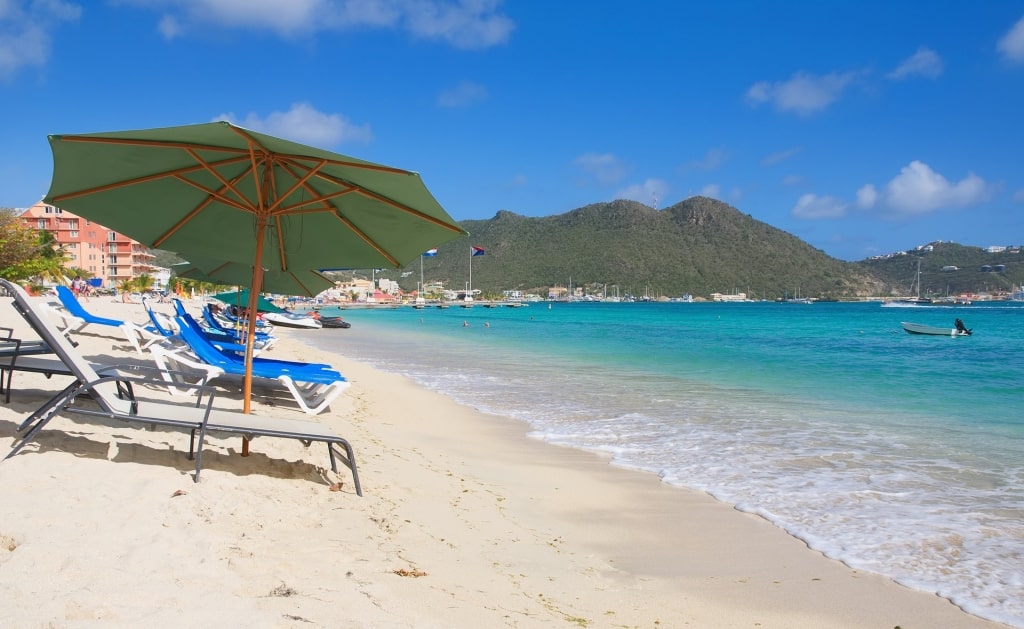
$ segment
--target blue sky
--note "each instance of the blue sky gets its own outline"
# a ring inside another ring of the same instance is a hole
[[[455,219],[488,219],[501,209],[533,217],[558,214],[593,203],[627,197],[662,209],[697,194],[715,197],[840,259],[858,260],[939,240],[979,246],[1024,244],[1024,2],[877,2],[872,0],[811,2],[558,1],[534,0],[0,0],[0,206],[24,208],[46,193],[53,168],[46,135],[182,125],[225,119],[257,130],[416,172]]]

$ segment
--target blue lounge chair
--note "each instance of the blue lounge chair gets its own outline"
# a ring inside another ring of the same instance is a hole
[[[347,440],[335,434],[331,428],[313,420],[270,417],[213,408],[214,391],[202,385],[195,406],[137,398],[134,389],[142,389],[152,381],[120,374],[103,376],[76,351],[58,329],[35,310],[35,305],[20,286],[0,278],[0,287],[6,288],[14,298],[12,304],[65,365],[74,379],[73,383],[61,391],[28,418],[18,430],[22,433],[5,459],[15,456],[58,414],[98,418],[105,423],[115,419],[129,426],[149,427],[162,426],[191,431],[189,458],[196,461],[194,480],[199,483],[206,434],[242,435],[249,439],[257,437],[274,437],[298,440],[307,445],[314,442],[327,444],[332,470],[336,473],[338,459],[351,470],[356,494],[362,495],[353,449]]]
[[[244,327],[240,328],[233,326],[225,325],[224,321],[216,314],[211,310],[211,304],[208,303],[203,306],[202,311],[203,320],[206,324],[207,329],[216,331],[223,334],[233,335],[240,338],[244,336]],[[256,340],[267,339],[277,339],[267,331],[255,330]],[[188,314],[180,312],[178,314]]]
[[[56,313],[64,320],[67,327],[66,333],[75,333],[79,332],[88,325],[92,324],[119,328],[137,352],[141,353],[150,345],[161,340],[160,336],[155,334],[143,326],[131,322],[97,316],[90,313],[83,307],[71,290],[64,286],[57,285],[56,292],[63,311],[57,309]]]
[[[143,298],[143,304],[152,323],[146,328],[164,337],[166,342],[175,343],[182,343],[179,338],[177,325],[169,318],[164,315],[153,310],[147,301]],[[220,350],[244,354],[246,350],[245,346],[237,341],[235,337],[228,335],[223,335],[197,325],[197,329],[213,344]],[[258,355],[262,350],[270,345],[258,342],[254,346],[254,355]]]
[[[180,338],[186,343],[185,347],[152,346],[150,350],[156,363],[164,373],[164,378],[170,390],[176,393],[175,385],[183,383],[179,374],[190,369],[201,374],[208,382],[224,375],[245,376],[245,359],[233,353],[220,351],[200,334],[186,318],[177,317]],[[253,378],[263,380],[275,380],[285,387],[302,410],[308,414],[320,414],[350,383],[328,364],[268,359],[255,356],[252,367]]]
[[[209,313],[205,305],[203,309],[203,314],[206,325],[199,322],[187,311],[181,301],[175,297],[173,303],[177,317],[184,317],[194,324],[193,328],[204,331],[208,338],[243,344],[245,336],[243,332],[232,327],[225,326],[216,321],[216,317]],[[259,349],[268,349],[279,339],[265,331],[256,331],[254,346]],[[217,323],[211,323],[210,318]]]

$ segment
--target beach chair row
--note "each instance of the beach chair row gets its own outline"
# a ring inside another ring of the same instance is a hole
[[[339,460],[351,471],[356,494],[362,494],[353,448],[348,441],[335,433],[330,427],[314,420],[264,416],[215,408],[213,404],[217,391],[207,383],[214,370],[199,370],[202,375],[190,382],[168,364],[148,369],[137,365],[128,366],[98,367],[85,360],[65,335],[21,287],[9,281],[0,279],[0,286],[13,296],[12,305],[40,338],[35,347],[44,347],[54,356],[45,358],[53,373],[72,377],[73,381],[28,417],[18,429],[19,437],[6,459],[17,454],[58,414],[76,417],[101,417],[139,426],[164,426],[188,431],[190,435],[189,459],[196,461],[194,479],[198,483],[202,467],[203,445],[207,434],[237,434],[249,439],[257,437],[273,437],[299,440],[305,444],[321,443],[326,446],[332,470],[337,473]],[[280,383],[285,377],[297,392],[333,399],[349,384],[340,374],[324,365],[277,361],[263,366],[265,375],[275,374]],[[181,391],[188,389],[196,394],[195,404],[186,405],[140,398],[135,394],[140,386],[167,385],[173,381]],[[0,361],[1,369],[10,376],[26,364],[27,356],[14,354],[9,369]],[[178,340],[186,345],[199,342],[191,329],[182,336],[179,331]],[[139,376],[140,372],[159,369],[162,378]],[[310,407],[305,401],[303,410],[323,409],[327,404],[320,403]],[[223,368],[215,377],[229,372]],[[82,403],[86,396],[92,403]],[[150,350],[164,345],[151,345]],[[322,390],[330,386],[328,394]]]

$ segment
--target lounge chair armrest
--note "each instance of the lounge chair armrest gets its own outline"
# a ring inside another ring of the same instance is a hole
[[[12,337],[15,329],[4,326],[0,326],[0,331],[6,331],[6,336],[2,340],[8,341],[15,340]]]
[[[197,372],[171,369],[164,369],[156,366],[132,364],[105,366],[96,370],[99,375],[107,374],[113,371],[126,372],[141,372],[153,374],[152,376],[135,377],[131,379],[138,383],[166,388],[167,382],[162,375],[179,376],[179,380],[175,385],[185,389],[195,389],[199,392],[196,407],[201,404],[202,396],[204,391],[215,391],[214,387],[207,385],[211,374],[207,373],[196,374]],[[196,381],[188,381],[187,378],[197,378],[201,378]]]
[[[138,379],[149,381],[160,384],[166,384],[159,376],[164,373],[193,377],[197,375],[193,372],[189,372],[171,369],[165,370],[155,366],[134,364],[120,364],[116,365],[104,366],[97,369],[97,373],[102,374],[107,373],[113,370],[122,371],[144,372],[155,374],[151,377],[144,377]],[[205,386],[208,377],[204,376],[202,381],[193,383],[193,386]]]
[[[159,379],[136,377],[119,374],[102,376],[96,380],[79,384],[67,398],[71,399],[87,391],[91,391],[101,384],[110,382],[117,383],[118,394],[121,398],[132,402],[133,413],[139,400],[135,397],[134,385],[149,385],[162,387],[166,385],[164,381]],[[183,383],[179,385],[185,388],[192,388],[198,391],[196,407],[206,406],[206,418],[208,418],[216,392],[215,388],[208,385],[204,383]],[[204,394],[207,398],[204,406],[203,399]]]

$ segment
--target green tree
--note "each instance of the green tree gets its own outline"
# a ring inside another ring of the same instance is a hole
[[[20,281],[29,279],[63,281],[64,275],[63,265],[69,258],[52,233],[42,230],[36,230],[24,223],[17,212],[9,208],[1,208],[0,213],[0,277],[14,281]]]
[[[27,269],[23,268],[25,263],[35,257],[38,240],[38,236],[33,229],[24,224],[20,217],[13,209],[3,207],[0,211],[0,277],[10,280],[20,280],[27,279]]]
[[[35,276],[42,280],[63,283],[65,276],[64,264],[71,258],[64,249],[57,241],[53,234],[41,229],[38,233],[37,255],[40,262],[39,269]]]
[[[147,274],[142,274],[135,278],[134,283],[136,289],[140,292],[144,293],[150,290],[154,283],[154,278]]]

